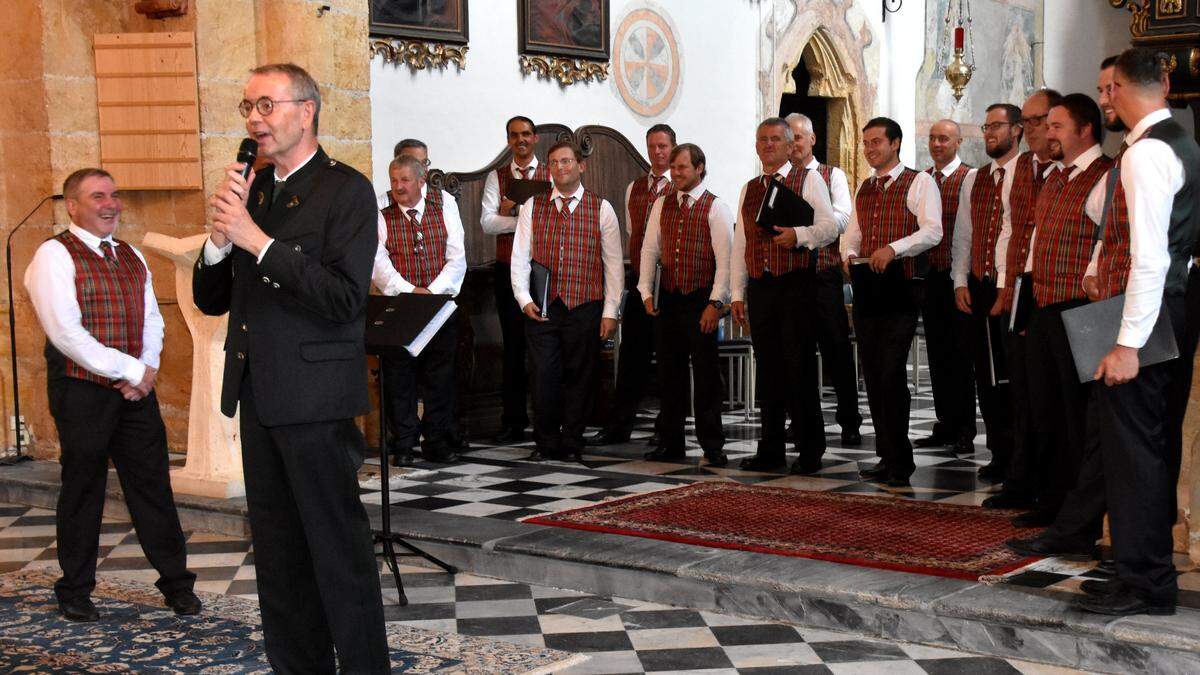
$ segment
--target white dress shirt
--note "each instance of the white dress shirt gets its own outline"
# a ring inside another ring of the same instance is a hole
[[[844,233],[849,221],[853,203],[849,189],[846,174],[839,167],[831,167],[830,183],[829,188],[833,213],[837,226],[839,236]],[[814,172],[819,168],[820,164],[814,156],[805,167]]]
[[[734,227],[734,217],[728,206],[720,198],[714,198],[708,214],[710,237],[715,259],[715,270],[712,290],[708,299],[723,302],[728,302],[730,269],[729,261]],[[661,250],[661,217],[664,201],[674,197],[682,207],[685,192],[662,196],[654,202],[649,215],[641,256],[638,289],[643,299],[652,297],[655,266],[660,260]],[[702,182],[686,194],[694,206],[707,190]]]
[[[26,270],[24,282],[41,325],[51,343],[65,356],[89,371],[105,377],[137,384],[142,381],[147,366],[155,368],[159,366],[163,340],[164,324],[153,289],[153,280],[147,264],[144,291],[142,353],[136,358],[101,343],[82,326],[82,313],[76,293],[74,261],[65,246],[53,238],[41,244]],[[105,256],[100,247],[101,241],[109,241],[115,251],[120,244],[110,236],[102,239],[72,223],[68,229],[99,257]],[[140,251],[131,247],[144,266],[146,262]]]
[[[1085,215],[1097,225],[1101,224],[1105,199],[1106,173],[1096,183],[1090,191],[1085,202]],[[1076,158],[1067,177],[1069,183],[1090,167],[1092,163],[1103,155],[1103,150],[1099,144],[1095,144]],[[1036,243],[1037,231],[1035,227],[1032,237],[1024,271],[1031,272],[1033,268],[1034,248]]]
[[[601,253],[604,276],[603,318],[617,319],[624,283],[624,257],[619,224],[615,211],[607,200],[601,199],[599,210],[599,222],[601,238]],[[533,198],[520,207],[517,223],[511,261],[511,283],[516,301],[522,309],[533,301],[529,291],[533,206]],[[565,197],[574,197],[567,207],[572,214],[579,206],[585,189],[581,185],[570,195],[562,195],[556,186],[552,190],[550,197],[554,202],[554,208],[560,208]]]
[[[481,205],[480,225],[483,231],[490,235],[509,234],[514,233],[517,225],[517,217],[499,213],[499,206],[504,197],[500,193],[498,177],[496,171],[488,172],[485,182]],[[523,171],[531,169],[535,172],[539,164],[535,155],[526,167],[522,168],[514,161],[510,162],[509,171],[514,179],[529,179]]]
[[[802,197],[814,210],[812,226],[793,227],[797,239],[796,248],[808,248],[814,251],[837,240],[839,230],[830,197],[830,191],[817,171],[809,171],[802,186]],[[748,226],[757,227],[754,223],[744,223],[743,210],[747,186],[743,185],[738,201],[733,243],[730,259],[730,286],[731,302],[743,301],[749,274],[745,259],[745,253],[747,244],[745,232]],[[790,173],[792,166],[789,160],[770,175],[782,181]]]
[[[454,196],[442,191],[442,214],[447,233],[445,256],[445,265],[428,287],[430,293],[457,296],[467,269],[464,244],[464,230]],[[386,245],[388,234],[386,221],[381,211],[378,218],[378,230],[379,242],[375,256],[372,280],[384,295],[395,295],[412,292],[415,286],[404,278],[392,264]],[[413,208],[417,211],[416,219],[419,224],[424,215],[426,206],[425,189],[423,185],[422,196]],[[410,208],[400,205],[401,212],[406,217]]]
[[[626,186],[625,195],[625,230],[628,235],[632,235],[632,218],[630,212],[630,199],[633,187],[640,181],[644,181],[646,189],[653,187],[658,190],[664,189],[664,183],[669,186],[671,182],[671,175],[669,169],[660,176],[655,176],[653,171],[648,172],[648,177],[636,179]],[[630,260],[631,264],[638,265],[641,261],[634,261]]]
[[[1015,173],[1016,166],[1015,161],[1005,166],[1005,184],[1002,198],[1003,211],[1002,228],[997,240],[997,256],[996,260],[997,280],[997,288],[1002,288],[1006,286],[1007,264],[1007,248],[1013,232],[1010,201],[1012,182],[1011,176]],[[1035,154],[1033,158],[1035,165],[1035,171],[1044,178],[1048,173],[1058,167],[1058,163],[1050,160],[1042,160]]]
[[[225,246],[218,248],[210,239],[205,242],[203,249],[204,265],[214,265],[219,263],[231,253],[233,246],[233,242],[228,242]],[[309,163],[317,153],[316,149],[313,153],[284,176],[280,176],[276,167],[275,172],[276,190],[279,183],[285,181]],[[257,262],[261,262],[267,251],[275,239],[271,238],[264,244],[257,257]]]
[[[916,256],[932,248],[940,242],[942,235],[942,213],[940,192],[932,176],[924,172],[917,172],[906,195],[906,205],[909,211],[916,216],[918,228],[916,232],[888,244],[895,252],[896,258]],[[862,232],[856,207],[852,212],[844,240],[845,258],[857,257],[862,244]],[[903,163],[897,163],[893,168],[884,174],[876,174],[876,178],[888,177],[890,188],[905,169]]]

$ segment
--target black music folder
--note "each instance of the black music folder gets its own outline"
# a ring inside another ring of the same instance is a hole
[[[365,338],[368,353],[386,356],[395,355],[404,351],[416,357],[458,308],[450,295],[403,293],[395,296],[368,296]]]
[[[1027,329],[1030,317],[1033,311],[1035,303],[1033,292],[1033,283],[1030,273],[1023,273],[1016,278],[1013,289],[1013,298],[1009,324],[1009,333],[1022,333]]]
[[[663,270],[664,269],[661,262],[656,263],[652,287],[653,308],[656,312],[659,308],[659,301]]]
[[[1006,330],[1001,317],[985,316],[987,345],[989,360],[989,381],[992,386],[996,386],[1009,383],[1009,379],[1004,341]],[[990,306],[983,311],[990,310]]]
[[[551,182],[543,180],[515,179],[509,182],[507,193],[503,196],[518,205],[522,205],[531,198],[551,191]]]
[[[905,282],[901,260],[895,260],[889,264],[883,273],[875,273],[869,266],[870,259],[866,257],[850,258],[849,265],[854,304],[863,310],[868,312],[886,308],[896,303],[904,302]]]
[[[1061,313],[1080,383],[1091,382],[1100,362],[1116,344],[1122,320],[1125,296],[1121,294],[1112,298],[1080,306]],[[1170,317],[1161,309],[1147,343],[1138,352],[1139,367],[1154,365],[1180,357]]]
[[[538,262],[530,259],[530,279],[529,286],[532,299],[539,309],[542,318],[548,318],[548,298],[551,276],[550,269]]]
[[[757,225],[763,229],[765,233],[772,237],[778,234],[774,227],[797,227],[812,226],[814,219],[814,209],[799,195],[794,192],[776,178],[772,176],[755,220]]]

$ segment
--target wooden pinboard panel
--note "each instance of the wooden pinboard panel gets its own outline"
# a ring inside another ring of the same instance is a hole
[[[202,189],[196,59],[194,34],[189,32],[96,34],[94,44],[100,132],[101,166],[113,174],[122,190],[181,190]]]

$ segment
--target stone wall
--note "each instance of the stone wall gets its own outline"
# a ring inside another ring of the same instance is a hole
[[[366,172],[370,171],[370,119],[368,98],[367,11],[366,0],[193,0],[188,16],[154,21],[136,13],[130,0],[28,0],[12,4],[7,19],[10,27],[0,49],[0,159],[5,171],[0,196],[1,236],[44,195],[61,190],[61,181],[74,169],[100,161],[92,37],[95,33],[195,31],[197,40],[202,155],[205,187],[203,191],[135,191],[123,193],[125,210],[118,236],[137,246],[148,230],[182,238],[205,230],[207,196],[213,191],[245,132],[243,122],[236,110],[249,69],[261,63],[290,60],[307,68],[319,82],[324,100],[322,142],[331,155]],[[22,414],[33,437],[33,455],[52,458],[58,454],[56,435],[47,409],[42,335],[20,278],[39,243],[70,221],[60,204],[53,211],[47,206],[14,238],[15,314],[17,322]],[[187,436],[187,407],[191,381],[191,341],[175,302],[173,265],[157,255],[147,254],[166,325],[165,350],[157,387],[172,448],[183,449]],[[5,422],[12,413],[11,379],[6,367],[0,379]],[[2,328],[7,331],[11,311],[5,299]],[[10,429],[4,433],[6,446],[15,442]],[[3,360],[9,360],[8,341],[3,339]]]

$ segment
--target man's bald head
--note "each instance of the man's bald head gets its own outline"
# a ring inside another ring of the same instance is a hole
[[[936,168],[941,169],[952,162],[957,155],[962,142],[961,128],[957,122],[949,119],[942,119],[931,125],[928,140],[928,147]]]

